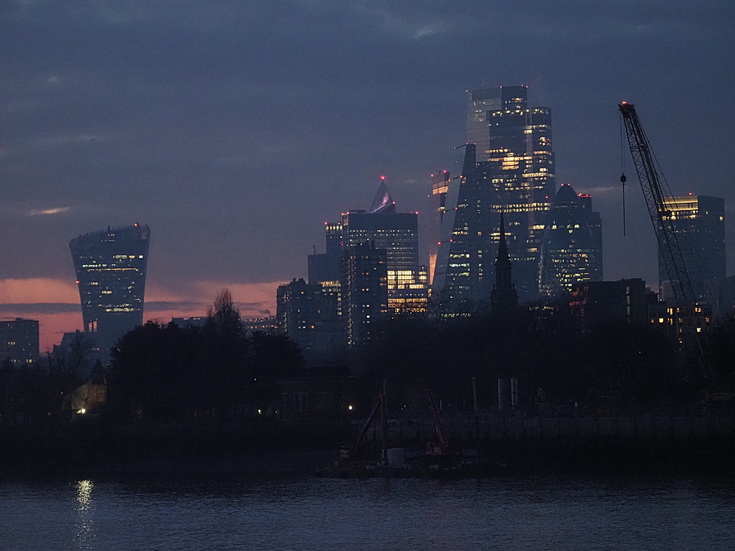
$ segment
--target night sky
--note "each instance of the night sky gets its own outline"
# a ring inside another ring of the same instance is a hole
[[[202,315],[220,288],[229,287],[244,316],[274,309],[276,284],[306,275],[306,255],[324,248],[323,223],[350,208],[368,208],[383,174],[400,211],[428,213],[429,173],[446,168],[457,173],[459,156],[451,150],[465,140],[466,89],[527,83],[531,104],[551,107],[558,183],[571,183],[576,191],[590,193],[603,219],[605,280],[639,276],[656,286],[656,255],[652,230],[626,148],[628,233],[622,233],[621,156],[618,104],[623,99],[635,104],[672,192],[721,196],[726,198],[729,266],[735,256],[732,218],[735,152],[735,4],[730,0],[595,0],[519,1],[303,0],[223,1],[151,0],[0,0],[0,233],[0,318],[19,316],[41,320],[42,351],[82,323],[68,241],[81,233],[138,222],[152,227],[145,316],[167,321],[173,315]]]

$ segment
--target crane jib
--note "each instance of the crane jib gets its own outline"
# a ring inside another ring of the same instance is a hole
[[[628,144],[657,240],[662,260],[668,277],[672,284],[675,302],[682,307],[692,307],[696,302],[692,285],[673,223],[671,213],[666,204],[666,200],[648,140],[633,105],[623,101],[619,106],[626,132]]]

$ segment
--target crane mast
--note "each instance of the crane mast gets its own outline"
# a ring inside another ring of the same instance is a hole
[[[682,308],[691,308],[695,303],[695,295],[670,213],[665,202],[665,197],[650,145],[633,105],[623,101],[619,106],[626,131],[627,138],[632,157],[658,243],[659,252],[672,288],[676,305]]]

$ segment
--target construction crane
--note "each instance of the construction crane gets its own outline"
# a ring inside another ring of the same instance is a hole
[[[666,194],[662,185],[666,183],[659,177],[652,149],[632,103],[622,102],[619,106],[626,132],[628,143],[658,243],[660,257],[663,261],[666,273],[671,283],[674,299],[674,320],[677,325],[684,316],[691,315],[696,309],[696,298],[674,224],[673,218],[666,204],[666,199],[670,194],[667,187]],[[677,327],[677,337],[680,343],[684,343],[689,350],[702,375],[714,382],[719,378],[705,358],[710,348],[707,332],[702,333],[701,338],[684,339]],[[621,177],[621,182],[625,183],[624,173]]]
[[[652,149],[637,115],[634,105],[623,101],[619,106],[626,132],[629,147],[645,200],[667,276],[671,284],[676,306],[685,310],[693,307],[696,301],[694,291],[671,215],[665,200],[666,196],[654,160]],[[624,185],[625,179],[624,173],[620,178]]]

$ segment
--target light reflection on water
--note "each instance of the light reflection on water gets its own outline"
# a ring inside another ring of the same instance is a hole
[[[241,476],[218,477],[209,475],[146,479],[92,480],[0,483],[0,548],[17,550],[56,549],[92,550],[115,549],[334,549],[534,549],[735,549],[735,483],[729,481],[598,479],[571,477],[524,477],[458,481],[416,480],[337,480],[281,476],[264,478]]]
[[[81,480],[76,482],[77,514],[76,528],[74,540],[74,548],[81,550],[92,550],[95,537],[94,526],[92,492],[94,485],[93,480]]]

